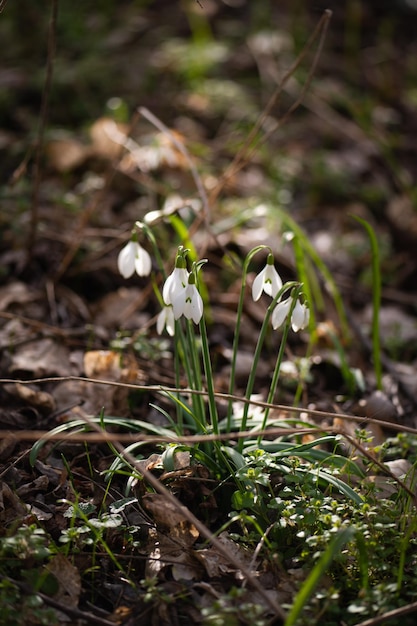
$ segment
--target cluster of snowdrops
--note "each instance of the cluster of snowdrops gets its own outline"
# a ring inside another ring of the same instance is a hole
[[[175,333],[175,322],[183,316],[198,325],[201,320],[204,312],[203,301],[198,288],[198,272],[207,260],[193,262],[189,271],[187,267],[188,250],[180,246],[178,250],[174,269],[164,282],[162,293],[162,308],[157,318],[156,326],[158,334],[162,334],[164,328],[173,337]],[[283,284],[282,280],[274,264],[274,257],[269,249],[266,265],[256,276],[252,285],[252,296],[255,301],[259,300],[263,291],[275,301],[275,305],[271,315],[271,322],[274,329],[279,328],[287,319],[289,314],[293,331],[297,332],[307,327],[310,319],[308,303],[302,299],[301,290],[292,288],[294,283]],[[151,257],[147,250],[139,244],[136,228],[132,233],[130,241],[121,250],[118,257],[118,270],[125,279],[130,278],[135,272],[141,277],[150,275],[152,268],[152,262]],[[249,253],[248,258],[252,258],[253,254],[268,247],[264,246],[259,246]],[[290,295],[284,299],[283,295],[290,289]],[[136,223],[139,228],[142,224]]]

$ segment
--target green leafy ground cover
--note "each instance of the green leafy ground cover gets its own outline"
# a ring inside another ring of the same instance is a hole
[[[43,11],[6,2],[0,14],[0,31],[4,45],[1,100],[0,309],[1,380],[0,515],[0,624],[286,624],[414,624],[417,601],[415,494],[416,433],[416,228],[414,146],[416,61],[412,27],[417,17],[407,2],[391,7],[351,0],[334,7],[272,2],[86,2],[77,8],[63,0]],[[163,287],[177,260],[192,288],[193,310]],[[142,250],[137,272],[119,258],[133,230]],[[261,285],[256,279],[268,261],[280,274]],[[162,305],[178,318],[156,332]]]

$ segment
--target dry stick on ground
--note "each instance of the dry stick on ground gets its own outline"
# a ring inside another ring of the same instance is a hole
[[[313,78],[323,47],[328,27],[332,14],[331,10],[326,10],[316,26],[314,31],[297,58],[283,77],[243,145],[215,187],[210,194],[209,199],[211,205],[214,202],[224,187],[227,181],[239,171],[248,163],[253,152],[269,138],[277,129],[283,125],[301,104]],[[301,91],[296,100],[286,112],[276,123],[273,128],[266,133],[256,142],[258,134],[273,107],[277,102],[286,84],[295,72],[316,40],[319,37],[318,47],[315,55],[305,83]]]
[[[385,625],[387,621],[396,620],[401,617],[407,615],[411,613],[417,613],[417,602],[395,609],[390,611],[376,617],[368,619],[362,622],[356,624],[355,626],[377,626],[383,624]],[[394,623],[398,625],[398,621]]]
[[[387,475],[401,487],[412,499],[417,509],[417,496],[410,487],[393,473],[384,463],[380,461],[343,429],[330,426],[326,428],[285,428],[273,427],[257,431],[242,431],[217,435],[201,435],[179,436],[173,434],[172,437],[140,434],[136,433],[110,433],[101,429],[96,432],[66,432],[54,433],[42,430],[13,430],[0,431],[0,440],[27,441],[45,441],[86,443],[133,443],[144,442],[151,444],[172,443],[194,445],[205,442],[222,441],[233,439],[250,438],[254,439],[262,436],[275,437],[293,435],[319,435],[325,432],[342,436],[365,457],[382,472]],[[367,419],[372,422],[392,428],[392,424]],[[411,430],[417,436],[417,429],[406,429]]]
[[[59,442],[110,443],[117,441],[121,443],[132,443],[145,442],[149,444],[161,444],[165,443],[186,444],[190,445],[208,442],[221,441],[227,441],[231,439],[255,438],[267,435],[276,437],[294,434],[299,435],[317,435],[322,433],[325,429],[311,428],[277,428],[273,427],[262,430],[240,431],[232,434],[206,435],[193,435],[177,436],[173,432],[172,436],[167,435],[163,436],[138,434],[137,432],[123,433],[114,433],[103,430],[96,432],[88,432],[82,431],[53,433],[49,430],[0,430],[0,440],[31,441],[43,440],[45,443],[50,441]],[[342,435],[342,430],[338,429],[334,432]],[[326,432],[335,430],[330,428]],[[82,418],[76,417],[77,421]]]
[[[96,432],[68,432],[52,433],[48,431],[34,430],[0,431],[0,440],[33,441],[79,442],[86,443],[133,443],[144,442],[151,444],[172,443],[193,445],[206,442],[223,441],[234,439],[249,438],[253,439],[264,436],[275,437],[293,435],[320,435],[325,432],[342,436],[365,457],[382,472],[387,475],[412,498],[415,507],[417,508],[417,496],[411,488],[402,480],[395,475],[384,463],[380,461],[343,428],[330,426],[326,428],[285,428],[273,427],[262,430],[241,431],[216,435],[199,435],[179,436],[174,434],[170,437],[166,436],[146,435],[135,433],[110,433],[95,426]],[[367,423],[376,423],[381,426],[393,429],[393,425],[390,423],[368,418]],[[396,430],[405,431],[417,435],[417,429],[405,428],[397,426]],[[363,419],[352,416],[345,416],[353,420],[363,421]],[[287,406],[288,411],[293,410]]]
[[[138,110],[141,115],[155,126],[159,130],[167,136],[184,157],[188,165],[202,203],[202,212],[203,220],[207,233],[212,237],[216,244],[230,260],[232,264],[236,263],[234,256],[231,256],[212,229],[210,217],[211,209],[206,190],[199,173],[185,145],[177,139],[167,126],[145,107],[140,107]],[[190,237],[197,230],[200,223],[200,219],[196,219],[189,229]],[[205,257],[205,250],[200,251],[202,257]]]
[[[37,232],[39,217],[39,195],[42,173],[41,162],[43,154],[44,138],[48,114],[50,93],[51,93],[53,71],[56,47],[56,37],[58,6],[58,0],[53,0],[52,5],[48,36],[48,46],[46,72],[45,81],[43,89],[38,132],[37,136],[34,169],[34,176],[32,192],[32,198],[29,230],[27,242],[27,264],[29,264],[33,256],[34,248],[36,241]]]
[[[205,441],[213,441],[270,435],[278,436],[292,434],[313,434],[322,432],[329,432],[343,436],[358,450],[409,494],[417,508],[417,497],[414,493],[403,481],[393,474],[385,464],[377,459],[353,437],[342,428],[331,426],[326,427],[284,429],[275,427],[259,431],[253,431],[226,433],[221,435],[179,436],[173,434],[170,441],[177,443],[197,443]],[[218,399],[235,400],[265,408],[273,409],[286,413],[300,415],[306,415],[323,419],[342,419],[363,425],[376,423],[383,428],[417,435],[417,429],[387,422],[374,418],[367,418],[345,414],[332,413],[264,402],[224,393],[214,393]],[[58,439],[70,439],[74,441],[81,439],[85,441],[127,441],[146,441],[150,443],[159,443],[169,441],[166,437],[132,434],[126,435],[120,434],[115,437],[110,433],[105,433],[94,424],[94,428],[101,434],[96,438],[87,433],[79,434],[62,434],[52,435],[47,431],[0,431],[0,439],[15,438],[19,440]],[[152,391],[158,393],[175,393],[207,395],[206,391],[197,391],[189,389],[179,389],[155,385],[140,385],[73,376],[26,380],[0,379],[0,384],[35,384],[48,382],[77,381],[88,382],[92,384],[107,385],[131,389]]]
[[[273,409],[290,414],[315,417],[321,419],[341,419],[351,421],[363,425],[375,423],[386,429],[413,434],[417,434],[417,429],[407,426],[384,421],[374,417],[355,416],[342,413],[335,413],[306,408],[270,403],[241,396],[222,392],[214,392],[215,397],[220,400],[233,400],[263,408]],[[165,397],[167,393],[174,394],[180,393],[186,395],[191,394],[207,396],[207,391],[187,388],[179,388],[161,385],[152,385],[128,383],[70,375],[72,376],[60,376],[31,379],[0,378],[0,384],[19,384],[26,385],[74,381],[89,383],[95,385],[105,385],[134,390],[162,393]],[[207,435],[200,441],[222,439],[223,435]],[[239,436],[238,432],[234,432],[225,437],[230,439]],[[332,427],[318,427],[317,430],[330,430]],[[341,433],[340,429],[333,429],[334,432]],[[177,438],[178,442],[183,439]],[[177,436],[173,435],[173,440]],[[378,412],[373,415],[377,416]],[[268,430],[264,432],[272,432]]]
[[[203,537],[235,567],[243,574],[247,581],[260,595],[272,611],[274,615],[284,621],[287,616],[282,608],[266,591],[252,573],[203,523],[186,507],[165,487],[161,483],[151,472],[138,464],[138,460],[131,454],[119,443],[115,442],[113,444],[120,454],[158,493],[162,495],[196,528],[202,537]],[[100,432],[100,427],[86,417],[85,422],[95,430]]]
[[[39,597],[47,605],[61,612],[77,621],[77,623],[84,622],[98,626],[115,626],[115,620],[108,620],[88,612],[83,611],[74,607],[68,606],[45,594],[33,589],[28,585],[19,581],[6,577],[6,579],[23,591],[26,594],[33,594]]]
[[[184,157],[189,168],[203,205],[203,215],[206,226],[209,227],[210,223],[210,208],[206,191],[199,174],[187,150],[181,141],[179,141],[167,126],[145,107],[139,107],[137,112],[141,115],[156,127],[161,132],[165,134]]]

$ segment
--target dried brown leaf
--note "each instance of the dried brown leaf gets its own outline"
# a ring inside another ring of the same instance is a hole
[[[46,568],[49,572],[55,576],[59,584],[58,592],[55,594],[54,599],[66,606],[71,607],[77,607],[81,590],[81,579],[79,571],[62,553],[57,553],[49,562]]]

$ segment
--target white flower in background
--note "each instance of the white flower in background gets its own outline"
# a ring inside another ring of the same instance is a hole
[[[306,304],[300,302],[298,299],[294,307],[291,317],[291,323],[293,331],[296,332],[305,328],[309,322],[309,310]],[[272,326],[275,329],[279,328],[285,321],[289,313],[292,303],[292,298],[290,297],[285,300],[279,302],[273,311],[271,317]]]
[[[126,279],[131,277],[136,272],[140,276],[146,276],[150,274],[152,266],[151,258],[148,252],[135,240],[131,239],[119,253],[117,263],[120,274]]]
[[[181,288],[175,294],[171,289],[170,296],[171,294],[174,317],[177,321],[183,314],[188,319],[192,319],[195,324],[199,323],[203,314],[203,302],[195,283],[195,277],[193,273],[191,273],[188,278],[188,283],[185,289]]]
[[[185,267],[178,266],[178,264],[184,263],[181,258],[177,259],[176,266],[171,274],[167,278],[164,284],[162,295],[165,304],[168,305],[172,304],[173,297],[175,297],[181,290],[185,290],[188,284],[188,280],[189,274]]]
[[[161,335],[165,327],[170,336],[174,336],[175,330],[175,322],[173,310],[172,306],[164,306],[160,313],[158,314],[156,327],[158,335]]]
[[[282,281],[274,265],[274,256],[270,253],[267,259],[267,263],[261,272],[254,279],[252,287],[252,295],[254,302],[260,299],[263,290],[268,295],[274,298],[282,287]]]

